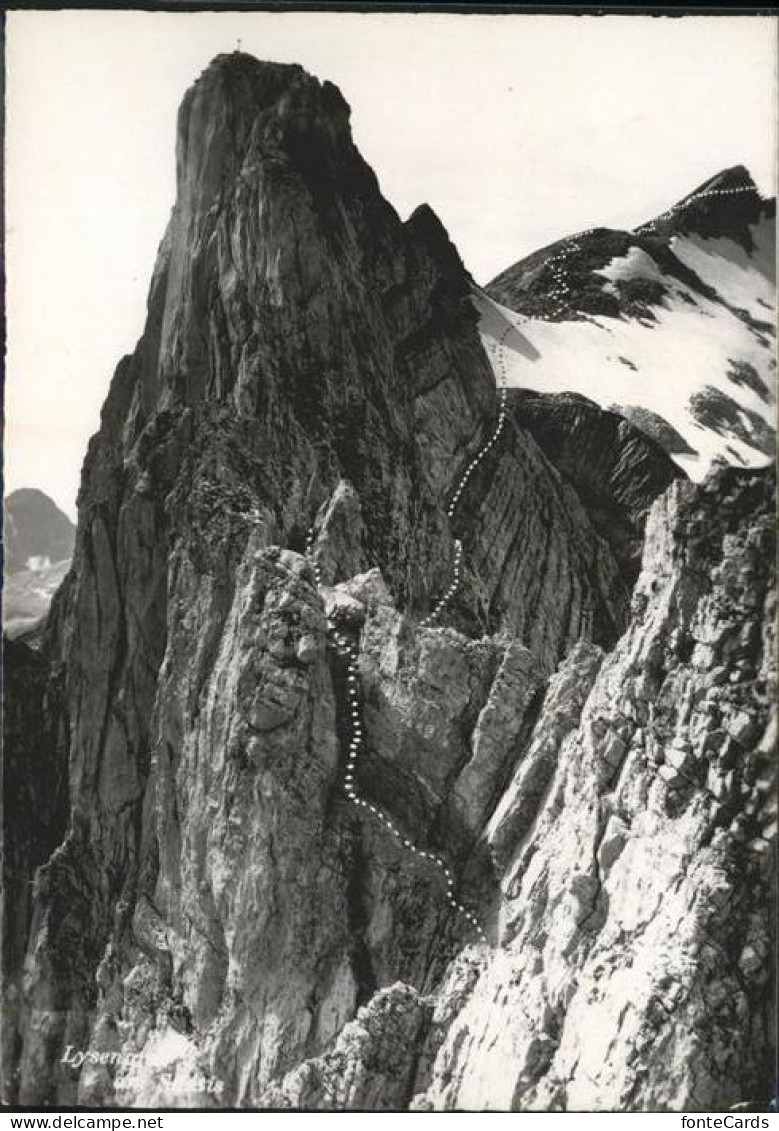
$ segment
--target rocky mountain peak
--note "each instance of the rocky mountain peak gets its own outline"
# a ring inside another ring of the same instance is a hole
[[[760,196],[758,189],[748,169],[743,165],[739,164],[725,169],[714,175],[695,189],[690,195],[692,196],[709,192],[714,190],[727,191],[734,189],[742,189]]]
[[[247,54],[237,52],[217,56],[185,95],[178,115],[177,156],[179,203],[206,212],[235,176],[249,178],[267,163],[282,163],[292,177],[300,177],[317,199],[346,187],[350,177],[368,181],[365,187],[375,188],[375,178],[358,158],[351,140],[348,106],[337,87],[328,82],[321,83],[299,66],[260,61]]]
[[[762,198],[746,168],[736,165],[709,178],[664,212],[631,231],[598,227],[563,239],[524,258],[500,274],[476,298],[486,340],[493,340],[506,316],[515,326],[510,371],[512,383],[543,393],[582,392],[605,408],[615,407],[659,441],[689,475],[700,480],[715,460],[739,466],[764,466],[774,451],[775,355],[775,201]],[[685,358],[670,395],[667,380],[669,352]]]
[[[460,286],[470,277],[457,249],[442,222],[430,205],[425,203],[418,206],[409,217],[405,224],[409,237],[414,243],[423,245],[437,265],[445,275]]]
[[[7,649],[13,805],[4,831],[10,864],[4,944],[4,1099],[31,1104],[347,1109],[680,1109],[760,1098],[771,1029],[760,956],[768,952],[765,839],[772,823],[765,729],[773,695],[772,482],[761,472],[722,473],[695,487],[633,423],[589,399],[514,393],[542,354],[508,310],[479,296],[439,219],[424,205],[402,224],[353,144],[341,94],[302,71],[236,54],[218,57],[186,95],[178,123],[178,198],[155,265],[145,331],[134,353],[120,362],[84,466],[74,564],[56,598],[39,652],[18,641]],[[644,310],[658,291],[635,285],[616,294]],[[539,290],[548,285],[542,255],[530,273]],[[82,1072],[63,1055],[69,1047],[84,1051]]]
[[[690,235],[708,239],[722,237],[733,240],[750,252],[755,244],[750,228],[764,218],[775,217],[775,201],[764,200],[746,167],[738,165],[721,171],[700,184],[665,212],[636,229],[637,232],[664,238],[682,235]]]
[[[36,488],[20,488],[10,493],[4,500],[4,567],[6,574],[35,567],[36,559],[47,560],[49,564],[69,559],[73,549],[75,529],[67,515],[62,512],[48,495]]]

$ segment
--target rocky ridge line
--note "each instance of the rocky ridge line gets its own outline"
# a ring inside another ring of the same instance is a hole
[[[424,207],[402,225],[352,145],[344,99],[299,70],[221,56],[186,97],[179,121],[179,195],[151,285],[148,325],[134,355],[120,363],[85,465],[74,570],[54,605],[44,657],[63,685],[50,719],[57,767],[69,766],[64,838],[37,874],[23,969],[14,969],[22,1005],[5,1032],[18,1068],[5,1083],[12,1099],[92,1105],[549,1110],[591,1101],[678,1110],[760,1096],[771,1029],[764,1012],[767,959],[763,841],[770,833],[763,751],[772,684],[769,483],[761,476],[718,476],[702,489],[677,482],[653,505],[636,593],[614,551],[620,535],[601,515],[614,498],[637,540],[664,475],[663,457],[626,424],[615,442],[611,424],[580,410],[572,426],[609,437],[610,456],[578,491],[565,452],[508,412],[497,449],[471,471],[465,506],[448,522],[445,503],[495,429],[494,379],[478,338],[469,280],[439,221]],[[356,664],[364,744],[352,770],[357,792],[461,876],[460,893],[501,947],[468,946],[462,918],[441,896],[440,873],[355,812],[341,788],[355,731],[349,668],[328,645],[329,623],[359,648]],[[451,576],[455,535],[463,547],[462,584],[447,605],[448,627],[421,626]],[[68,1043],[97,1054],[77,1077],[60,1059]],[[644,458],[641,486],[625,483],[623,454],[631,447]],[[594,1017],[614,1039],[606,1049],[591,1042]],[[311,514],[319,516],[314,556],[304,554]],[[731,901],[733,924],[713,913]],[[120,1052],[119,1067],[98,1056]]]

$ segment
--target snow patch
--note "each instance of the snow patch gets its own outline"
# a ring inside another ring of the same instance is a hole
[[[618,283],[625,280],[640,278],[666,283],[666,278],[652,257],[641,248],[633,245],[625,256],[613,258],[607,265],[594,273],[606,279],[611,283]]]
[[[756,319],[772,322],[775,303],[775,273],[773,223],[764,220],[749,229],[755,247],[751,253],[734,241],[724,237],[706,239],[697,235],[677,236],[672,243],[672,250],[679,260],[692,270],[730,305],[745,310]]]
[[[579,321],[548,321],[519,315],[478,291],[472,297],[480,316],[480,331],[485,347],[496,342],[508,325],[514,330],[505,336],[507,385],[552,393],[573,392],[582,394],[606,409],[616,403],[642,406],[667,420],[698,455],[674,458],[693,479],[703,478],[714,459],[733,463],[732,448],[748,466],[766,466],[766,454],[728,434],[701,427],[690,411],[690,399],[709,385],[731,398],[741,408],[755,413],[773,427],[772,411],[751,388],[735,385],[728,375],[734,359],[752,366],[770,388],[774,385],[771,348],[744,321],[719,303],[695,294],[696,306],[684,301],[680,292],[690,289],[682,287],[656,310],[656,322],[649,327],[635,320],[602,317]],[[614,279],[626,270],[645,269],[642,257],[630,255],[606,269]]]

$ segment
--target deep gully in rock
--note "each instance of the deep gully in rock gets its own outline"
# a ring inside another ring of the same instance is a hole
[[[555,284],[547,293],[558,301],[550,313],[555,316],[562,316],[566,310],[566,300],[570,293],[562,276],[562,260],[570,253],[578,250],[581,241],[597,229],[591,228],[565,240],[559,250],[551,257],[544,262],[543,266],[551,266],[551,273]],[[710,190],[694,194],[674,205],[651,221],[634,229],[636,233],[651,234],[659,223],[697,200],[717,196],[727,196],[745,192],[755,192],[754,186],[739,186],[732,189]]]
[[[344,786],[346,797],[354,804],[369,813],[387,829],[403,847],[416,857],[431,863],[442,873],[446,881],[448,902],[476,931],[483,942],[489,944],[487,934],[476,916],[456,898],[453,872],[441,857],[414,844],[382,810],[358,794],[354,779],[358,754],[364,743],[359,698],[358,650],[345,634],[333,628],[331,634],[337,652],[346,659],[350,718],[350,735]],[[498,441],[506,422],[507,372],[505,357],[505,338],[514,328],[509,325],[490,349],[496,356],[500,389],[498,421],[490,437],[470,461],[458,482],[447,509],[447,517],[452,521],[470,478]],[[429,615],[421,622],[421,627],[432,627],[460,587],[463,549],[461,541],[453,537],[454,561],[452,581]],[[317,586],[322,587],[321,571],[314,555],[315,528],[312,524],[307,537],[306,554],[312,560]]]
[[[476,916],[456,898],[453,872],[441,857],[414,844],[380,808],[359,795],[355,786],[355,773],[358,755],[364,744],[359,695],[358,648],[337,628],[329,627],[328,632],[339,655],[346,659],[350,720],[350,735],[343,789],[348,800],[371,815],[411,854],[434,865],[446,879],[448,902],[457,913],[462,915],[477,932],[482,942],[490,946],[487,934]],[[452,522],[461,499],[473,474],[498,441],[504,428],[507,414],[507,369],[505,355],[505,340],[515,327],[508,325],[496,342],[487,347],[495,358],[499,390],[499,414],[496,426],[490,437],[468,464],[459,481],[447,509],[447,517]],[[420,623],[420,627],[429,628],[437,621],[460,587],[463,550],[461,539],[453,538],[454,560],[452,581],[429,615]],[[753,190],[749,185],[728,190],[712,190],[696,194],[672,207],[652,221],[637,228],[635,232],[651,232],[660,222],[694,201],[708,197],[733,195]],[[552,266],[556,287],[548,293],[559,300],[551,313],[564,314],[566,290],[560,266]],[[570,252],[577,249],[580,241],[595,229],[589,229],[565,241],[561,248],[545,265],[556,264]],[[318,590],[322,588],[321,570],[314,556],[315,527],[312,523],[306,542],[306,555],[312,562]],[[258,521],[260,516],[234,513],[237,517]]]
[[[477,917],[454,897],[455,881],[451,870],[441,857],[415,845],[381,809],[358,794],[355,784],[355,773],[358,755],[364,741],[359,699],[358,650],[346,635],[332,628],[330,632],[337,652],[346,659],[350,720],[350,735],[344,785],[345,796],[354,804],[372,815],[408,851],[422,860],[428,861],[440,870],[446,880],[448,901],[459,914],[463,915],[485,943],[489,944],[488,937]],[[487,348],[495,355],[499,390],[499,412],[497,424],[488,440],[470,461],[458,482],[447,509],[447,518],[452,521],[471,477],[498,441],[505,425],[507,410],[507,370],[505,356],[505,339],[514,328],[510,324],[496,342]],[[560,261],[579,246],[580,241],[595,229],[589,229],[565,241],[559,251],[545,263],[552,266],[555,287],[548,293],[559,300],[552,313],[557,315],[564,312],[567,291],[561,275]],[[426,628],[435,624],[460,587],[463,550],[461,539],[453,538],[454,558],[453,575],[450,585],[420,626]],[[658,223],[697,200],[709,197],[733,195],[754,190],[750,185],[731,189],[711,190],[695,194],[664,212],[654,220],[637,228],[637,232],[652,231]],[[312,560],[317,587],[323,587],[321,571],[313,554],[316,531],[312,523],[306,542],[306,555]]]

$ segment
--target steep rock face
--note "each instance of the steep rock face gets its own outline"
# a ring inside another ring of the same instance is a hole
[[[769,842],[775,817],[769,724],[774,686],[773,492],[768,477],[723,475],[698,489],[678,483],[655,506],[650,520],[643,572],[635,592],[633,624],[601,668],[577,726],[558,746],[558,762],[531,837],[517,839],[503,878],[502,953],[490,958],[439,1052],[425,1099],[434,1106],[490,1106],[489,1084],[512,1050],[521,1050],[505,1098],[521,1108],[714,1110],[740,1102],[767,1102],[770,1094],[771,998],[771,923],[766,901],[770,876]],[[487,832],[487,841],[499,835],[513,808],[510,786],[503,808]],[[479,1005],[500,991],[503,1007],[484,1026]],[[541,742],[547,716],[541,712]]]
[[[432,1003],[421,998],[410,987],[398,983],[377,994],[342,1031],[332,1051],[317,1060],[306,1062],[286,1079],[283,1086],[270,1087],[262,1097],[263,1106],[301,1110],[405,1110],[413,1092],[419,1044],[430,1020]]]
[[[321,658],[323,622],[314,615],[298,656],[260,660],[261,640],[275,622],[273,598],[256,633],[246,628],[237,602],[266,583],[251,580],[255,553],[277,547],[299,553],[316,518],[317,556],[331,555],[332,582],[378,566],[402,616],[428,612],[452,573],[452,543],[445,510],[459,476],[495,426],[494,378],[478,337],[466,273],[438,221],[424,206],[402,225],[350,140],[347,105],[331,84],[320,85],[299,68],[265,64],[237,54],[218,58],[186,96],[179,115],[177,202],[154,269],[145,331],[134,354],[119,364],[85,462],[74,567],[53,605],[45,652],[54,665],[65,660],[62,716],[68,731],[70,811],[65,838],[42,870],[27,958],[19,1097],[28,1102],[75,1097],[77,1082],[67,1065],[51,1070],[64,1046],[101,1042],[126,1004],[118,982],[144,953],[138,996],[161,994],[172,1012],[202,1024],[256,980],[212,1047],[240,1049],[244,1078],[230,1078],[231,1095],[251,1103],[267,1076],[325,1038],[348,1015],[357,994],[342,954],[351,948],[342,904],[354,881],[333,896],[335,937],[317,947],[285,1006],[285,1037],[269,1036],[275,1003],[269,986],[291,974],[283,954],[273,977],[230,951],[249,944],[233,917],[257,927],[255,908],[279,884],[265,875],[275,836],[264,831],[253,895],[235,897],[210,870],[220,853],[192,854],[208,818],[205,784],[194,780],[210,765],[216,793],[232,797],[239,765],[254,778],[260,771],[246,751],[222,766],[226,749],[257,742],[275,767],[274,742],[314,744],[317,791],[326,795],[335,774],[336,740],[322,720],[331,691]],[[451,622],[472,633],[482,626],[520,636],[545,672],[584,634],[610,643],[624,626],[628,597],[608,546],[594,536],[586,513],[529,436],[473,479],[457,532],[472,556]],[[331,851],[335,876],[354,867],[324,795],[317,802],[322,823],[304,827],[314,858]],[[136,919],[145,897],[170,931],[182,932],[180,907],[194,907],[195,925],[160,951]],[[245,682],[225,689],[242,705],[256,677],[269,683],[235,720],[219,714],[216,685],[242,665]],[[181,957],[200,928],[213,949],[200,957],[210,990],[192,989],[197,977]],[[478,711],[489,677],[461,674],[482,684],[463,693],[462,712]],[[295,582],[289,600],[316,604],[310,577]],[[506,771],[502,754],[495,762],[482,805]],[[393,943],[390,978],[407,976]],[[315,900],[297,927],[313,930]],[[291,878],[299,865],[286,858],[278,866]],[[285,771],[288,783],[303,769],[296,760]],[[516,552],[529,539],[533,557]]]
[[[551,1046],[589,952],[589,905],[605,911],[594,855],[611,764],[636,737],[627,722],[657,700],[654,644],[687,627],[694,600],[662,603],[684,572],[699,495],[677,484],[650,527],[653,544],[629,631],[630,578],[584,484],[573,485],[566,423],[553,405],[561,445],[544,446],[512,411],[449,523],[446,508],[496,424],[495,379],[480,343],[467,275],[437,219],[424,207],[402,225],[352,144],[342,96],[296,68],[260,63],[239,54],[217,58],[186,97],[179,118],[177,203],[154,270],[146,329],[135,353],[119,364],[85,465],[74,567],[53,608],[42,658],[62,679],[62,702],[51,711],[59,775],[70,783],[65,835],[37,873],[19,1012],[6,1034],[19,1059],[10,1099],[150,1106],[464,1107],[480,1094],[488,1107],[559,1104],[580,1085],[564,1057],[550,1076]],[[712,544],[690,567],[701,603],[719,552],[739,563],[750,520],[761,556],[742,590],[713,585],[711,615],[745,619],[765,613],[765,508],[761,487],[717,482],[702,525]],[[618,501],[635,526],[669,468],[651,462],[627,424],[592,477],[593,490]],[[549,939],[548,985],[517,980],[523,938]],[[423,619],[452,581],[455,537],[464,547],[460,583],[438,625]],[[640,765],[621,819],[628,825],[651,792],[652,772]],[[488,1000],[520,998],[530,1029],[504,1026]],[[344,795],[344,772],[357,734],[362,740],[354,777],[361,807]],[[630,448],[641,457],[635,485],[620,477],[620,454]],[[689,1108],[690,1063],[680,1051],[676,1096]],[[626,926],[615,961],[628,965],[641,942]],[[745,680],[759,677],[713,651],[711,665]],[[762,724],[745,689],[741,737]],[[625,1093],[644,1106],[664,1075],[653,1067],[646,1088]],[[496,1070],[486,1048],[505,1048],[504,1029],[513,1071]],[[641,654],[634,692],[621,688],[634,649]],[[68,1045],[90,1054],[80,1071],[61,1057]],[[569,1042],[585,1041],[588,1018],[569,1022]],[[669,839],[673,814],[650,809]],[[597,436],[610,426],[596,414],[586,421]],[[686,699],[668,686],[670,714]],[[353,671],[335,631],[355,649]],[[759,657],[760,629],[743,646]],[[691,671],[682,638],[678,671]],[[704,1002],[696,1033],[712,1021]],[[545,877],[528,893],[533,866]],[[667,737],[659,722],[652,756]]]
[[[530,432],[543,451],[579,496],[595,528],[607,542],[627,584],[632,587],[637,578],[643,547],[644,526],[649,508],[654,499],[675,480],[683,477],[660,443],[652,440],[637,426],[632,426],[621,413],[601,411],[594,403],[577,394],[544,395],[527,390],[512,390],[509,402],[515,420]]]
[[[422,629],[397,611],[377,571],[351,579],[323,602],[313,583],[312,567],[300,555],[251,542],[236,578],[235,591],[205,684],[191,644],[212,614],[210,595],[190,570],[191,591],[180,588],[185,614],[170,639],[160,678],[156,726],[158,740],[146,802],[152,850],[140,879],[130,928],[106,951],[98,976],[102,991],[90,1046],[97,1057],[116,1050],[116,1033],[127,1033],[136,1069],[112,1084],[106,1068],[81,1076],[79,1098],[88,1104],[111,1096],[133,1104],[206,1102],[210,1093],[194,1086],[181,1064],[191,1059],[200,1077],[221,1084],[225,1103],[257,1106],[274,1079],[309,1054],[324,1052],[361,1003],[399,978],[411,986],[428,987],[439,977],[449,956],[473,933],[448,902],[439,872],[346,803],[340,781],[348,731],[343,663],[328,649],[324,608],[347,610],[360,626],[362,716],[370,745],[357,777],[359,791],[393,820],[412,843],[440,851],[459,875],[534,718],[541,675],[529,652],[511,638],[472,640],[451,630]],[[498,887],[483,884],[484,860],[476,877],[463,876],[460,895],[485,918]],[[170,1066],[159,1059],[170,1046],[176,1052]],[[379,1106],[393,1104],[391,1089]]]
[[[32,880],[38,867],[45,864],[62,837],[66,825],[68,808],[65,736],[60,721],[59,680],[43,656],[28,644],[3,638],[3,722],[5,738],[3,764],[3,800],[5,813],[3,851],[2,997],[3,1001],[2,1060],[7,1069],[2,1083],[4,1103],[13,1100],[18,1083],[19,1037],[18,1022],[24,1003],[23,964],[37,895]]]
[[[417,1065],[411,1110],[726,1110],[741,1103],[765,1110],[771,1096],[773,1062],[771,852],[776,826],[772,707],[775,685],[772,483],[766,475],[723,472],[700,488],[677,482],[655,505],[650,518],[643,567],[634,597],[634,621],[613,652],[605,658],[587,643],[574,650],[551,681],[534,732],[482,837],[501,877],[497,945],[465,948],[425,1003],[430,1014],[412,1052],[406,1046],[419,1003],[395,990],[407,1026],[394,1049],[381,1055]],[[331,1056],[300,1066],[268,1095],[271,1101],[322,1108],[358,1106],[375,1062],[346,1030]],[[361,1014],[362,1028],[387,1005],[379,995]]]

